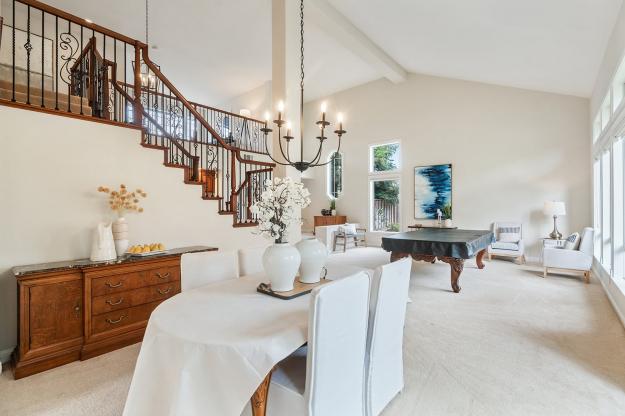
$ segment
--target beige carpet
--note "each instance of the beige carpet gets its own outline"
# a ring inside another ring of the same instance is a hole
[[[579,277],[552,276],[544,280],[536,269],[500,260],[487,263],[486,270],[477,270],[472,261],[467,262],[461,281],[462,293],[453,295],[449,286],[449,265],[414,263],[411,284],[412,303],[408,305],[405,339],[405,390],[388,407],[383,415],[625,415],[625,332],[597,281],[586,286]],[[16,381],[5,371],[0,378],[0,415],[93,416],[120,415],[139,346],[133,346],[83,362],[79,362]],[[387,260],[389,256],[380,249],[350,249],[346,255],[335,255],[330,261],[357,263],[372,267]]]

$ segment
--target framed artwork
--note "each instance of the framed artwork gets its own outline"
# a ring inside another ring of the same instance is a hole
[[[415,208],[415,219],[437,219],[437,209],[441,210],[443,214],[443,218],[452,218],[452,164],[441,164],[440,165],[420,166],[414,168],[415,186],[414,192]]]

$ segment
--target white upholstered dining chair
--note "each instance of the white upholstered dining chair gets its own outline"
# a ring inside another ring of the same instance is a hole
[[[364,368],[367,334],[370,278],[364,271],[319,287],[311,293],[308,330],[308,344],[307,351],[303,348],[288,357],[275,367],[269,389],[267,404],[267,416],[327,416],[331,415],[352,416],[363,416],[365,411],[363,390],[364,382]],[[246,415],[252,414],[249,404],[242,414]]]
[[[181,291],[193,289],[213,282],[231,279],[235,279],[239,277],[238,259],[236,251],[214,251],[210,252],[188,253],[181,256]]]
[[[238,251],[239,260],[238,260],[240,276],[246,276],[263,272],[262,258],[266,247],[258,247],[256,248],[252,248],[242,249]]]
[[[376,269],[371,285],[371,290],[367,344],[367,352],[365,364],[366,375],[365,384],[366,416],[377,416],[404,387],[403,368],[403,335],[411,269],[412,259],[405,259],[381,266]]]

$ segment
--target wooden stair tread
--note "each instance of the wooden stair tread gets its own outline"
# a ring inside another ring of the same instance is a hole
[[[256,227],[258,224],[258,222],[248,222],[246,223],[237,223],[233,224],[233,227],[237,228],[252,227]]]
[[[30,90],[31,102],[33,101],[31,97],[36,97],[40,102],[41,92],[41,85],[31,83]],[[21,94],[28,95],[28,84],[20,84],[16,83],[15,88],[16,94]],[[0,90],[7,90],[11,95],[13,86],[12,82],[4,80],[0,80]],[[45,99],[56,100],[56,91],[44,87],[44,95]],[[59,104],[62,102],[66,104],[68,99],[68,94],[58,91],[58,98]],[[76,95],[69,95],[70,101],[75,104],[80,104],[81,97]],[[82,97],[83,103],[88,102],[88,97]]]
[[[89,116],[92,116],[92,110],[87,101],[83,100],[82,108],[80,102],[80,97],[78,97],[78,101],[74,100],[75,99],[70,100],[70,109],[72,113],[80,114],[82,109],[82,114]],[[43,108],[54,109],[57,107],[57,102],[55,96],[48,96],[44,97]],[[12,90],[0,89],[0,99],[4,100],[11,101],[13,96]],[[33,95],[31,92],[30,99],[30,105],[37,107],[41,107],[41,95]],[[67,96],[63,97],[59,93],[58,109],[62,110],[66,110],[68,106],[67,101]],[[26,93],[16,92],[15,95],[15,101],[21,103],[27,103],[28,97]]]

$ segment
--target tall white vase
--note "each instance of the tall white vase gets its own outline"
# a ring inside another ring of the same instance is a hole
[[[295,245],[300,254],[301,260],[299,281],[303,283],[316,283],[320,281],[321,272],[326,262],[328,254],[327,251],[326,246],[315,237],[303,239]]]
[[[276,292],[284,292],[292,290],[296,274],[300,265],[301,258],[297,249],[288,243],[276,243],[266,249],[263,255],[263,267],[266,274],[270,281],[272,290]]]
[[[118,256],[122,256],[127,250],[129,246],[128,231],[128,225],[124,217],[120,217],[112,223],[112,230],[115,247]]]

